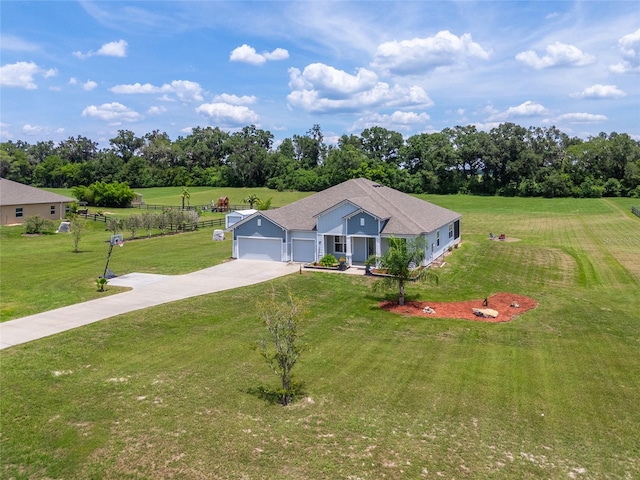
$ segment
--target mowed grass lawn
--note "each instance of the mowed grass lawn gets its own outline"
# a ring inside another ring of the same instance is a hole
[[[407,296],[423,301],[466,300],[504,291],[532,296],[540,306],[509,323],[493,324],[447,319],[401,317],[378,309],[381,294],[372,292],[370,278],[303,271],[266,284],[199,297],[117,317],[0,352],[1,478],[126,478],[367,479],[394,478],[591,479],[640,478],[640,219],[630,214],[632,199],[556,200],[454,196],[425,198],[463,214],[463,245],[447,257],[438,285],[410,285]],[[263,334],[255,302],[273,287],[281,293],[288,288],[310,307],[303,328],[308,349],[296,367],[297,378],[305,384],[305,396],[288,408],[268,403],[257,394],[261,386],[277,386],[277,380],[250,345]],[[114,272],[184,270],[192,255],[194,269],[228,258],[230,243],[212,244],[210,231],[127,243],[113,255]],[[36,241],[57,241],[57,237],[17,238],[2,229],[2,297],[5,304],[6,271],[16,271],[11,253],[22,252],[20,262],[37,262],[27,255]],[[69,245],[47,260],[50,269],[61,269],[61,282],[68,273],[59,263]],[[489,232],[519,239],[513,242],[489,242]],[[91,254],[101,258],[91,271],[103,264],[106,247],[102,244]],[[35,282],[23,286],[36,298],[44,287]]]

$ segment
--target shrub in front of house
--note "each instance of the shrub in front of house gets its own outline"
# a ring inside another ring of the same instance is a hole
[[[331,254],[326,254],[320,259],[319,264],[320,265],[324,267],[331,267],[336,266],[338,262],[335,256]]]

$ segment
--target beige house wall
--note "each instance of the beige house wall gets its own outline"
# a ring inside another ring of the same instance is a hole
[[[28,217],[38,215],[43,218],[54,221],[64,219],[66,215],[66,211],[67,203],[63,202],[55,202],[53,203],[32,204],[22,205],[5,205],[0,207],[0,225],[12,225],[24,223]],[[22,208],[22,217],[16,217],[16,208]],[[54,208],[54,213],[51,212]]]

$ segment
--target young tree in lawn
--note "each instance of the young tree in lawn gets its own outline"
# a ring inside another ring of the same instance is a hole
[[[72,236],[74,243],[74,253],[79,253],[78,247],[80,239],[87,225],[87,220],[79,215],[75,215],[71,218],[70,227],[70,232]]]
[[[243,200],[244,203],[249,203],[250,207],[250,209],[253,209],[254,205],[254,204],[258,203],[259,205],[260,201],[259,197],[255,194],[250,194],[244,199]]]
[[[419,267],[425,258],[426,242],[423,236],[409,239],[390,237],[388,242],[389,248],[382,256],[372,256],[367,263],[374,263],[379,269],[384,270],[387,276],[382,277],[373,284],[373,290],[398,288],[398,305],[405,305],[405,283],[409,281],[434,280],[437,284],[438,276],[429,268]]]
[[[266,300],[258,303],[258,311],[261,319],[268,333],[269,339],[262,339],[258,344],[258,348],[262,356],[281,381],[281,388],[277,391],[280,403],[285,406],[292,401],[296,393],[296,387],[292,380],[292,370],[305,347],[300,341],[299,325],[306,312],[303,302],[293,297],[292,293],[288,290],[286,299],[277,296],[274,289]]]
[[[119,233],[122,232],[123,226],[123,220],[117,217],[108,217],[106,221],[106,226],[107,230],[112,232],[114,235]]]
[[[134,214],[129,216],[124,219],[124,225],[131,235],[132,240],[135,236],[138,229],[142,227],[142,216]]]
[[[182,203],[182,207],[183,211],[185,207],[185,200],[187,200],[187,205],[189,205],[190,193],[187,187],[185,185],[181,190],[181,194],[180,194]]]

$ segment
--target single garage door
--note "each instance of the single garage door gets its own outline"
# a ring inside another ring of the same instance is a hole
[[[282,242],[280,238],[248,237],[240,237],[238,240],[238,259],[263,260],[281,261],[281,256]]]
[[[293,254],[292,252],[293,261],[298,262],[311,262],[315,261],[315,241],[311,239],[293,239],[292,244]]]

